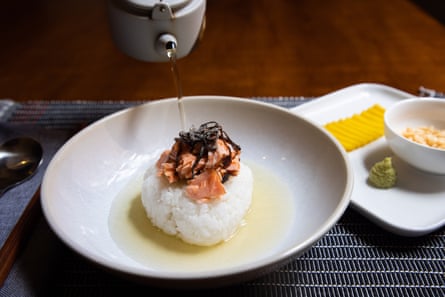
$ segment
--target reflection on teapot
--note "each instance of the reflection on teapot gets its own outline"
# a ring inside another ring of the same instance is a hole
[[[201,39],[205,26],[205,18],[206,0],[108,0],[108,7],[109,19],[112,37],[118,48],[126,54],[136,59],[149,62],[163,62],[169,60],[168,53],[169,48],[174,47],[176,51],[176,58],[181,58],[189,54],[193,49],[197,42]]]

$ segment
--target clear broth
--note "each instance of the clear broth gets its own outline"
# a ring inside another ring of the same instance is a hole
[[[142,177],[135,178],[114,200],[111,209],[109,220],[109,227],[112,238],[125,254],[136,261],[152,269],[160,271],[177,271],[181,272],[202,271],[210,269],[233,267],[235,265],[260,259],[274,253],[289,236],[295,215],[295,206],[288,186],[272,174],[260,166],[248,163],[254,175],[254,187],[251,207],[238,231],[233,235],[231,239],[211,247],[204,247],[187,244],[180,239],[166,234],[152,225],[146,214],[141,201],[141,191]]]

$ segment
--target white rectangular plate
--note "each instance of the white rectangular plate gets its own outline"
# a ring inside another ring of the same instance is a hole
[[[420,236],[436,230],[445,224],[445,176],[427,174],[411,167],[393,155],[391,151],[386,144],[385,137],[381,138],[361,148],[348,153],[354,173],[354,187],[351,199],[352,206],[365,216],[383,228],[398,235],[409,236]],[[320,125],[347,117],[365,110],[377,103],[386,108],[397,101],[416,96],[384,85],[376,84],[358,84],[336,91],[311,102],[298,106],[291,111]],[[390,189],[378,189],[368,184],[367,180],[370,168],[376,162],[387,156],[392,156],[394,164],[398,174],[398,180],[396,186]]]

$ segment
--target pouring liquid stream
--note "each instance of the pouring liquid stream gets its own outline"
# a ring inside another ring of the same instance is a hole
[[[182,131],[185,131],[186,127],[186,120],[184,108],[182,100],[182,87],[178,68],[176,58],[176,45],[174,42],[170,42],[172,43],[167,44],[166,52],[169,59],[172,73],[177,93],[177,100],[180,118],[181,127]]]

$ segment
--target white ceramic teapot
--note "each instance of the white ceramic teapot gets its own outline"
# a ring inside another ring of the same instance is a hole
[[[170,60],[167,54],[168,49],[174,47],[176,54],[176,58],[181,58],[189,54],[201,37],[205,27],[205,18],[206,0],[108,0],[108,8],[110,25],[112,37],[118,48],[126,54],[139,60],[150,62],[162,62]]]

